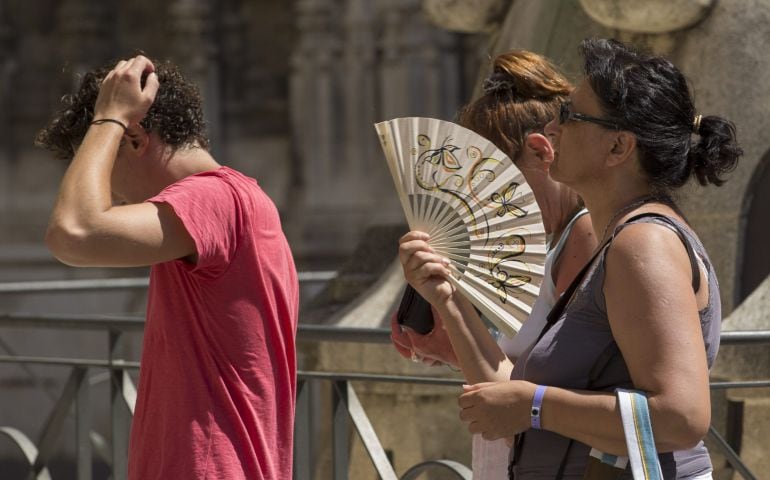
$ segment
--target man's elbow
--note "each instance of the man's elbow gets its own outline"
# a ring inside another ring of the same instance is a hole
[[[85,229],[75,226],[53,221],[48,225],[45,237],[45,241],[46,245],[55,258],[66,265],[73,266],[88,266],[87,257],[84,255],[87,250],[88,234]]]

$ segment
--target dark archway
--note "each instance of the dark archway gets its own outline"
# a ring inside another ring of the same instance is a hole
[[[744,199],[742,213],[743,248],[739,252],[739,262],[740,267],[736,295],[736,305],[740,304],[770,273],[770,151],[763,156],[751,180]]]

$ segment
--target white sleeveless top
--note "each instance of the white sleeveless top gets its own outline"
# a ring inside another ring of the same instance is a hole
[[[589,212],[584,208],[575,214],[565,228],[556,245],[547,252],[544,268],[544,276],[540,288],[539,293],[528,318],[524,323],[520,331],[513,337],[501,336],[498,343],[509,358],[515,360],[535,341],[545,325],[547,317],[557,300],[556,291],[556,286],[552,277],[552,271],[553,265],[560,255],[575,223],[579,218]]]
[[[539,294],[528,318],[524,323],[520,331],[513,337],[500,336],[498,343],[507,356],[514,361],[536,340],[546,323],[547,317],[557,300],[555,283],[552,277],[552,271],[553,265],[560,255],[575,223],[579,218],[589,212],[584,208],[575,214],[565,228],[557,244],[548,250],[544,267],[544,276],[540,288]],[[506,444],[504,439],[493,441],[486,441],[478,434],[474,434],[472,440],[472,467],[474,480],[498,480],[507,478],[507,471],[510,449]]]

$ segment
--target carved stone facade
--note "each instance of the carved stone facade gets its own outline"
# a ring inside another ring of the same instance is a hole
[[[765,174],[770,150],[765,132],[769,122],[764,108],[770,98],[762,80],[770,75],[770,63],[758,39],[770,38],[770,0],[715,2],[704,18],[703,8],[711,4],[706,0],[683,0],[670,3],[669,8],[700,15],[699,22],[691,28],[658,34],[641,34],[623,30],[610,29],[594,21],[584,9],[583,5],[601,6],[608,13],[622,3],[615,0],[586,0],[581,3],[556,0],[543,0],[539,2],[515,1],[508,12],[500,37],[494,49],[496,53],[512,48],[525,48],[547,55],[578,79],[582,68],[576,47],[582,39],[591,36],[613,37],[640,44],[671,59],[689,79],[698,113],[721,115],[735,122],[745,154],[728,182],[723,187],[686,188],[681,193],[681,204],[706,246],[718,272],[722,295],[723,310],[728,313],[749,294],[741,285],[743,269],[751,269],[751,284],[756,287],[770,272],[770,259],[764,251],[770,232],[760,215],[768,211],[755,201],[769,187],[770,175]],[[646,2],[635,2],[634,7],[638,31],[644,28]],[[757,42],[745,41],[746,35]]]
[[[255,177],[278,204],[297,257],[311,264],[337,262],[351,252],[363,231],[370,225],[401,222],[402,216],[371,124],[397,116],[416,115],[451,118],[470,91],[463,72],[478,62],[473,37],[450,33],[426,22],[419,0],[314,0],[251,2],[244,0],[184,0],[119,2],[112,0],[79,0],[28,2],[0,0],[0,126],[0,170],[4,182],[0,200],[0,244],[39,244],[50,207],[64,166],[31,145],[35,134],[58,105],[59,96],[76,84],[83,71],[141,50],[152,57],[173,59],[202,89],[213,153],[221,161]]]
[[[372,126],[375,122],[401,116],[427,116],[451,118],[467,95],[463,77],[463,65],[469,61],[460,36],[443,31],[427,23],[419,1],[351,0],[300,0],[297,5],[299,36],[292,58],[291,96],[292,147],[301,169],[297,172],[299,184],[291,191],[291,216],[299,221],[293,240],[294,249],[316,258],[331,257],[350,252],[367,226],[403,222],[403,216]]]
[[[0,104],[4,107],[0,112],[0,171],[4,182],[0,210],[4,228],[0,232],[0,246],[11,244],[38,244],[64,165],[33,146],[34,135],[57,107],[60,96],[77,84],[82,72],[140,51],[154,58],[173,59],[193,79],[199,83],[205,98],[205,112],[215,153],[223,163],[245,165],[247,173],[254,174],[260,164],[270,162],[272,171],[288,170],[288,154],[277,160],[262,157],[255,151],[248,162],[234,159],[245,153],[237,144],[240,139],[269,143],[279,136],[288,145],[288,106],[286,82],[293,35],[292,4],[280,1],[260,2],[262,9],[255,9],[251,2],[192,0],[119,2],[112,0],[79,0],[28,2],[1,0],[0,6]],[[281,41],[255,43],[255,32],[268,32]],[[265,187],[280,199],[287,185],[271,185]]]
[[[0,0],[0,282],[121,276],[132,277],[147,275],[146,270],[71,269],[55,262],[43,245],[44,228],[66,165],[32,145],[36,134],[57,108],[61,95],[76,86],[83,72],[139,51],[156,58],[173,60],[202,87],[214,152],[219,160],[259,179],[266,191],[281,204],[286,196],[290,171],[288,105],[289,57],[295,36],[293,3],[280,0],[249,1],[143,0],[120,2],[113,0]],[[2,363],[0,367],[0,425],[16,427],[35,440],[62,387],[68,373],[66,368]],[[52,313],[82,315],[120,313],[142,314],[145,307],[144,291],[54,294],[0,295],[0,312]],[[94,332],[1,328],[0,333],[0,355],[27,354],[64,355],[97,358],[103,354],[104,336]],[[73,452],[74,424],[68,421],[64,426],[52,466],[53,478],[75,478],[69,475]],[[95,386],[91,393],[95,431],[109,440],[110,426],[105,412],[109,404],[109,382]],[[4,436],[0,444],[0,478],[22,478],[21,454]],[[128,358],[139,358],[140,335],[124,339]],[[94,478],[106,478],[103,460],[95,456]]]
[[[529,49],[546,55],[579,79],[581,66],[576,47],[583,38],[594,36],[612,37],[642,45],[669,58],[688,76],[698,113],[723,116],[735,122],[739,139],[745,154],[728,182],[720,188],[700,188],[692,184],[681,192],[680,204],[708,250],[719,277],[725,330],[769,330],[768,303],[770,296],[770,255],[767,248],[770,231],[768,199],[770,190],[770,143],[766,133],[770,123],[766,111],[770,98],[765,79],[770,78],[770,63],[764,45],[770,36],[770,0],[688,0],[637,2],[617,0],[582,0],[578,2],[558,0],[514,0],[508,12],[493,54],[512,48]],[[712,423],[722,432],[731,432],[729,439],[755,474],[763,474],[770,468],[766,453],[759,445],[767,445],[770,408],[767,389],[732,389],[712,394]],[[770,373],[766,345],[722,347],[711,375],[714,380],[766,379]],[[711,448],[717,478],[732,478],[716,448]]]
[[[370,226],[403,223],[403,216],[373,128],[375,122],[398,116],[419,115],[452,119],[459,105],[468,99],[485,38],[448,32],[426,22],[420,0],[217,0],[39,0],[0,0],[0,281],[144,275],[146,271],[71,269],[56,263],[42,244],[47,219],[66,165],[33,145],[34,136],[58,107],[60,96],[78,85],[81,73],[140,51],[151,57],[175,61],[201,87],[214,157],[254,177],[277,203],[299,267],[338,267]],[[53,392],[62,388],[62,369],[30,367],[30,371],[8,364],[0,365],[0,425],[12,424],[35,438],[41,413],[49,411],[51,399],[41,394],[40,385]],[[143,312],[145,295],[127,293],[0,297],[0,311],[44,312],[81,314]],[[53,333],[0,331],[0,354],[10,353],[6,346],[20,346],[57,353],[59,347],[87,356],[100,354],[92,335],[72,334],[63,339]],[[0,472],[5,458],[15,460],[19,453],[0,444]],[[371,255],[393,258],[395,239]],[[106,387],[93,393],[93,405],[105,405]],[[139,336],[128,347],[137,359]],[[109,432],[109,425],[96,424],[98,432]],[[447,407],[445,414],[454,420],[455,412]],[[444,400],[454,405],[454,393]],[[61,437],[72,438],[70,428]],[[72,455],[65,447],[61,455]],[[95,418],[103,413],[96,407]]]
[[[767,307],[770,296],[770,255],[766,246],[770,235],[768,197],[770,190],[770,149],[765,132],[769,126],[765,108],[770,102],[770,97],[762,79],[770,77],[770,65],[760,39],[770,38],[770,0],[712,2],[708,0],[686,0],[667,2],[665,12],[680,11],[676,18],[661,18],[654,7],[662,2],[636,2],[630,9],[619,8],[628,3],[617,0],[568,1],[562,0],[513,0],[491,53],[495,55],[512,48],[523,48],[547,55],[575,78],[579,78],[581,67],[577,47],[581,39],[592,36],[613,37],[643,45],[672,59],[690,79],[698,112],[721,115],[736,122],[739,139],[746,153],[729,182],[721,188],[685,188],[681,195],[681,205],[709,251],[718,274],[721,287],[725,330],[770,330]],[[767,420],[770,416],[766,390],[737,390],[712,395],[713,424],[723,432],[727,423],[725,411],[740,409],[744,421],[733,420],[729,428],[734,430],[731,440],[744,444],[742,455],[755,472],[767,472],[767,457],[759,446],[767,444]],[[396,271],[387,269],[378,283],[334,312],[323,311],[328,322],[388,326],[388,302],[399,301],[398,288],[393,288],[401,276],[396,264]],[[712,373],[714,379],[763,379],[768,377],[767,347],[724,347]],[[398,368],[397,356],[388,349],[372,364]],[[720,476],[730,474],[716,448],[711,448],[713,460]],[[442,3],[457,14],[469,6],[465,3],[446,0]],[[406,452],[418,449],[418,443],[409,443],[405,435],[400,446]],[[415,396],[400,400],[398,411],[404,411]],[[439,25],[450,12],[445,10],[431,19]],[[349,354],[362,355],[363,348],[351,347]],[[447,417],[446,434],[451,436],[452,419]],[[326,295],[334,300],[333,287]],[[746,35],[758,41],[740,40]],[[729,313],[748,296],[739,309]],[[403,453],[394,447],[395,458]],[[367,350],[370,359],[378,355]],[[456,442],[468,441],[458,435]],[[433,5],[442,1],[425,0]]]
[[[361,0],[131,0],[0,0],[0,276],[4,281],[96,275],[57,266],[42,246],[43,230],[65,166],[31,144],[35,134],[84,70],[140,50],[151,56],[175,60],[203,89],[214,154],[220,161],[255,177],[277,203],[300,266],[337,267],[372,225],[403,223],[403,217],[372,126],[373,122],[411,114],[452,119],[489,64],[485,57],[515,47],[545,53],[571,73],[579,73],[578,42],[586,36],[601,35],[639,41],[672,58],[691,79],[699,112],[721,114],[736,121],[746,156],[725,188],[685,192],[682,204],[709,249],[720,275],[725,308],[728,312],[767,276],[767,206],[762,195],[770,189],[770,147],[767,143],[768,119],[764,108],[770,101],[763,79],[770,78],[770,65],[763,47],[770,35],[770,0],[681,0],[665,3],[690,9],[691,28],[646,35],[620,30],[624,16],[612,15],[619,0],[481,0],[472,3],[484,9],[468,28],[448,7],[468,8],[468,2],[445,0]],[[39,311],[113,312],[118,308],[141,311],[141,299],[94,298],[77,304],[62,297],[33,305]],[[443,397],[447,422],[456,431],[455,397]],[[498,8],[507,8],[502,27],[496,35],[486,36]],[[29,310],[33,302],[2,300],[2,308]],[[381,307],[370,307],[371,322],[379,324],[388,320]],[[388,349],[372,360],[397,364],[402,360]],[[599,24],[589,16],[591,5],[610,16]],[[485,37],[451,33],[448,29],[481,30]],[[75,339],[70,346],[89,354],[89,342]],[[770,328],[766,318],[753,317],[752,328]],[[730,328],[747,328],[742,316],[730,320]],[[497,38],[496,46],[487,52],[484,41]],[[448,30],[428,23],[424,11]],[[645,27],[644,15],[636,16],[633,24]],[[396,245],[378,255],[394,257]],[[31,409],[29,423],[37,422],[37,409]],[[46,370],[43,379],[56,378]]]
[[[624,2],[620,0],[580,0],[583,9],[592,19],[608,28],[621,30],[627,32],[658,34],[669,33],[690,27],[703,20],[710,12],[715,0],[648,0],[644,2]]]

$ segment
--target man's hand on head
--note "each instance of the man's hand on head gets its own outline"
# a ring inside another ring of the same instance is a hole
[[[159,83],[153,63],[146,57],[141,55],[127,60],[122,60],[107,74],[102,83],[94,108],[94,120],[109,118],[123,122],[127,126],[140,122],[146,115],[156,96],[159,87]]]

